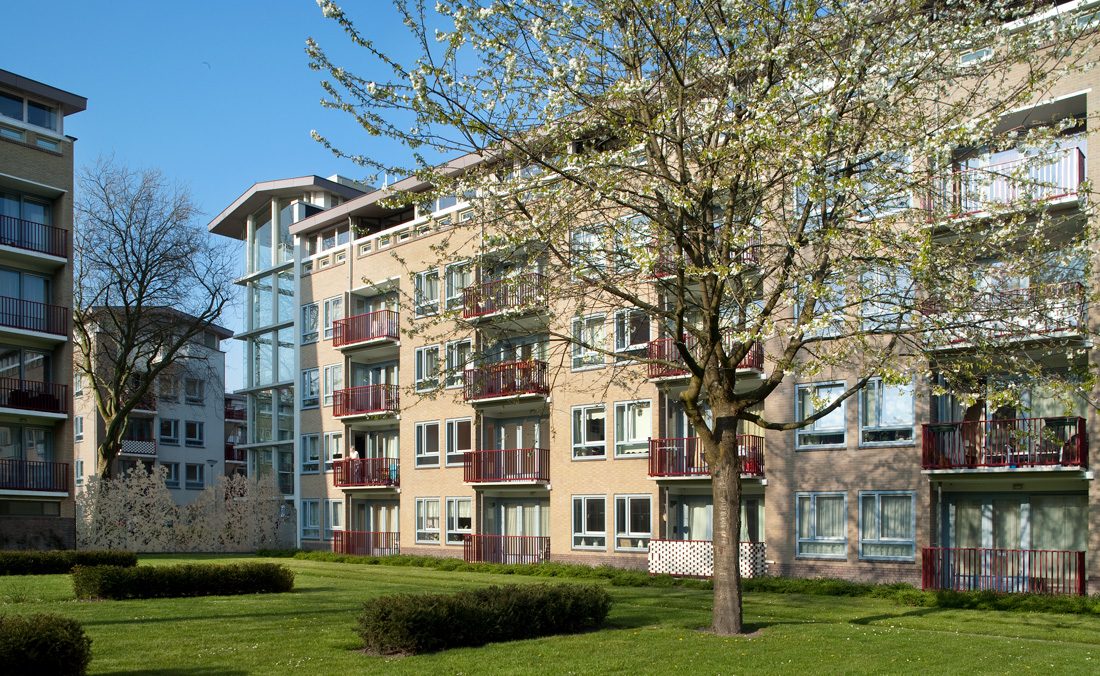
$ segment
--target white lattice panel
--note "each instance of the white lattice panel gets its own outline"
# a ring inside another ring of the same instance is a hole
[[[713,545],[711,541],[693,540],[686,541],[666,540],[651,540],[649,544],[648,559],[648,571],[652,574],[663,574],[688,577],[712,577],[714,562]],[[740,571],[742,577],[758,577],[766,574],[766,547],[764,543],[740,543]]]

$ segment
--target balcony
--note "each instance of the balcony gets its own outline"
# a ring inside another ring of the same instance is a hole
[[[661,438],[649,440],[649,476],[656,478],[710,478],[710,469],[705,457],[704,451],[698,437],[687,438]],[[762,478],[764,474],[764,437],[753,435],[738,435],[737,440],[740,459],[742,476]]]
[[[1077,197],[1080,185],[1085,177],[1085,156],[1079,148],[1071,148],[1029,157],[1021,157],[980,167],[959,168],[943,179],[942,200],[941,209],[946,209],[952,218],[962,218],[1014,206],[1024,207],[1033,204]]]
[[[535,564],[550,560],[550,538],[541,536],[523,536],[466,534],[463,540],[463,554],[465,562],[475,562],[519,564]]]
[[[548,448],[522,448],[499,450],[481,450],[463,453],[464,481],[471,484],[484,483],[529,483],[540,482],[544,483],[549,481],[550,452]]]
[[[397,385],[367,385],[338,390],[334,392],[333,409],[333,416],[338,417],[397,413],[399,409],[399,393]]]
[[[391,556],[400,554],[399,536],[398,532],[382,532],[333,530],[333,552],[340,554],[368,556]]]
[[[157,454],[157,445],[154,440],[146,438],[124,438],[121,442],[120,455],[143,458],[155,458]]]
[[[399,487],[399,458],[351,458],[333,462],[335,487],[346,488]]]
[[[245,463],[247,460],[247,452],[245,449],[237,448],[235,444],[225,444],[224,457],[225,462]]]
[[[58,336],[67,337],[69,332],[70,309],[37,302],[8,297],[0,295],[0,326],[30,331],[34,331]]]
[[[336,320],[333,324],[333,347],[340,348],[363,346],[399,340],[399,314],[391,310],[380,310],[373,312],[356,315],[344,319]]]
[[[157,397],[153,394],[148,392],[138,400],[133,408],[133,412],[138,413],[157,413]]]
[[[548,367],[546,362],[531,360],[496,363],[465,371],[464,400],[468,402],[510,397],[535,396],[545,396],[549,394]]]
[[[68,231],[55,227],[9,216],[0,216],[0,245],[7,246],[25,251],[63,258],[68,258],[69,240]]]
[[[226,420],[237,421],[245,421],[247,418],[247,411],[244,409],[228,407],[224,409],[224,417]]]
[[[670,250],[668,245],[655,244],[658,250],[650,278],[658,280],[675,276],[679,269],[679,262],[674,252]],[[749,266],[756,266],[759,262],[758,252],[762,246],[762,237],[758,231],[740,251],[731,252],[732,261],[738,265]]]
[[[0,464],[0,490],[17,490],[68,493],[70,472],[68,463],[32,461],[17,459],[1,459]]]
[[[0,378],[0,406],[8,408],[48,413],[64,414],[68,412],[68,386],[64,384],[59,384],[36,382],[12,378]]]
[[[650,341],[647,346],[648,376],[651,379],[678,378],[689,376],[689,372],[673,338],[661,338]],[[737,366],[738,371],[763,371],[764,354],[762,345],[755,341],[746,355]],[[685,341],[689,351],[695,352],[697,341],[693,336],[688,336]]]
[[[545,278],[540,273],[530,273],[518,277],[497,279],[470,286],[463,290],[463,318],[468,320],[485,318],[500,313],[521,313],[546,305],[545,291],[546,285]]]
[[[922,311],[932,323],[943,326],[932,330],[939,334],[931,337],[934,345],[950,346],[970,343],[975,339],[1008,339],[1060,335],[1077,332],[1086,326],[1086,288],[1081,282],[1061,282],[1009,289],[991,289],[975,298],[969,297],[956,304],[964,307],[954,308],[943,300],[928,300],[922,306]]]
[[[1044,594],[1086,595],[1085,551],[995,549],[989,548],[953,548],[927,547],[922,549],[922,588],[926,590],[979,591]]]
[[[714,564],[713,543],[709,540],[674,540],[650,539],[648,549],[648,572],[652,575],[663,574],[681,577],[711,578],[713,574]],[[764,542],[741,542],[739,556],[741,577],[747,578],[767,575],[766,546]]]
[[[922,438],[922,468],[926,470],[970,470],[982,468],[1011,470],[1049,468],[1062,468],[1083,469],[1087,467],[1088,439],[1085,419],[1077,417],[1051,417],[996,420],[968,421],[924,424]]]

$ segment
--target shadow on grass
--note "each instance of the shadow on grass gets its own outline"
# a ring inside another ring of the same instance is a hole
[[[105,676],[140,676],[176,675],[189,676],[237,676],[249,673],[243,670],[235,670],[201,667],[173,667],[175,668],[155,669],[123,670],[104,672]]]
[[[95,619],[81,620],[81,624],[86,627],[137,624],[142,625],[160,623],[171,623],[193,621],[218,621],[234,619],[255,619],[277,617],[283,618],[313,615],[330,615],[333,611],[332,607],[323,609],[306,611],[281,609],[276,611],[232,614],[209,614],[189,616],[181,615],[173,615],[162,617],[152,617],[113,619]]]
[[[881,614],[847,620],[848,624],[867,625],[881,621],[915,617],[923,617],[928,615],[942,612],[943,608],[933,607],[924,607],[905,612]]]

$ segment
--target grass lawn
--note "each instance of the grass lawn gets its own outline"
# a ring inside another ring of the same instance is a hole
[[[406,658],[378,658],[359,653],[354,621],[363,601],[384,593],[427,590],[444,591],[492,583],[538,584],[540,579],[402,567],[366,566],[288,559],[279,561],[296,570],[296,591],[287,594],[187,599],[82,602],[74,600],[69,576],[0,577],[0,613],[54,612],[80,620],[93,640],[92,674],[184,674],[307,673],[313,675],[356,673],[537,673],[708,674],[721,673],[1003,673],[1007,672],[1100,673],[1100,618],[1074,615],[1009,613],[903,607],[891,601],[754,593],[745,602],[747,621],[760,632],[752,638],[722,638],[698,631],[709,622],[710,592],[698,590],[608,587],[615,601],[606,628],[600,632],[492,645]],[[140,565],[155,565],[200,559],[241,560],[245,557],[181,557],[146,557]]]

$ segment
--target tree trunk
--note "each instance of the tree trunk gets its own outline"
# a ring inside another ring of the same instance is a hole
[[[743,632],[742,594],[740,570],[740,545],[741,516],[740,509],[741,495],[740,474],[736,433],[736,419],[726,418],[730,422],[724,425],[721,419],[716,420],[715,431],[719,448],[717,462],[711,464],[712,474],[713,512],[712,536],[714,560],[713,582],[714,586],[712,632],[721,635],[731,635]]]

